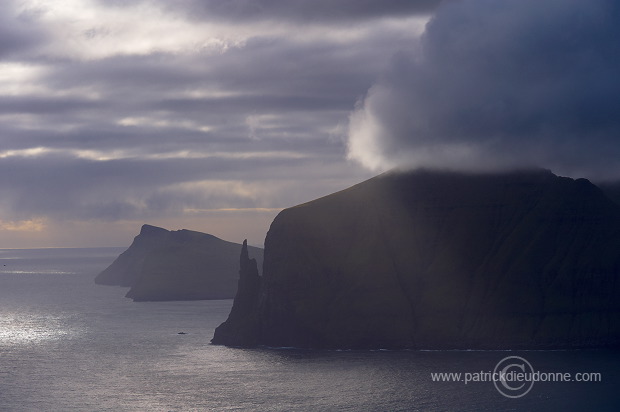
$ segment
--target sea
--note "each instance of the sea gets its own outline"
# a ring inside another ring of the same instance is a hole
[[[136,303],[124,297],[127,288],[95,285],[94,277],[117,257],[125,248],[57,249],[0,249],[0,411],[522,411],[620,411],[620,350],[533,351],[319,351],[284,348],[241,349],[210,345],[214,330],[228,316],[232,300]],[[520,381],[516,373],[530,370],[530,378],[523,374]],[[504,374],[502,380],[499,372],[512,372],[511,380]]]

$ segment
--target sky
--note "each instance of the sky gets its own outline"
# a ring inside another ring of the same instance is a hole
[[[620,5],[611,0],[383,0],[45,0],[3,0],[0,4],[0,248],[127,246],[145,222],[173,230],[184,228],[206,232],[228,240],[261,246],[271,221],[280,210],[338,191],[395,167],[482,170],[537,166],[568,176],[607,180],[620,179],[620,44]]]

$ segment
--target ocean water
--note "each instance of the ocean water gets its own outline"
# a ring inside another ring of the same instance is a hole
[[[564,410],[620,410],[620,352],[611,350],[556,351],[312,351],[280,348],[238,349],[209,345],[214,330],[227,316],[233,301],[159,302],[135,303],[123,297],[127,289],[94,285],[94,276],[108,265],[123,248],[82,249],[0,250],[0,411],[341,411],[396,411],[469,410],[473,411]],[[518,356],[543,373],[595,373],[601,378],[590,382],[536,382],[522,397],[510,398],[502,395],[493,382],[482,380],[483,372],[492,372],[500,360],[510,356]],[[442,372],[481,377],[478,382],[433,382],[432,374]]]

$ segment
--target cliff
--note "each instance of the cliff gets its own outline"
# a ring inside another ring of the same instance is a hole
[[[384,174],[343,191],[282,211],[275,219],[266,237],[264,269],[252,326],[229,317],[226,335],[215,335],[212,343],[239,346],[261,345],[318,348],[557,348],[617,346],[620,340],[620,208],[587,180],[557,177],[549,171],[539,170],[497,174],[464,174],[424,171]]]
[[[148,225],[144,225],[130,247],[124,252],[107,268],[94,279],[96,283],[101,284],[127,286],[131,287],[126,296],[137,301],[223,299],[234,298],[237,288],[237,275],[240,244],[225,241],[208,234],[187,230],[171,231]],[[262,248],[248,247],[253,255],[262,263]]]
[[[608,197],[616,203],[620,205],[620,182],[616,181],[614,182],[606,182],[598,183],[597,185],[605,194]]]

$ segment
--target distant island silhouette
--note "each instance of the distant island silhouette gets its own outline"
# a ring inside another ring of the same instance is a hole
[[[187,230],[169,231],[162,228],[145,224],[129,248],[125,251],[107,268],[94,279],[97,284],[131,287],[126,296],[136,301],[200,300],[207,299],[232,299],[236,294],[238,278],[238,258],[241,244],[225,241],[209,234]],[[262,261],[263,249],[250,246],[253,256]]]
[[[211,343],[242,347],[265,346],[280,347],[376,349],[380,348],[453,349],[538,349],[619,346],[620,335],[620,207],[588,180],[559,177],[544,169],[482,174],[419,170],[411,172],[389,172],[339,192],[283,211],[274,220],[266,237],[263,276],[259,276],[256,261],[249,258],[246,244],[242,250],[239,288],[228,320],[217,328]]]

